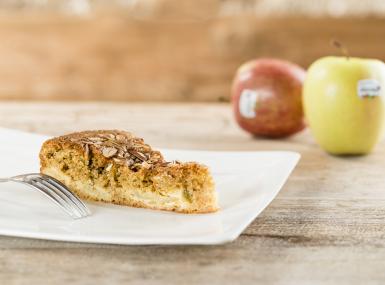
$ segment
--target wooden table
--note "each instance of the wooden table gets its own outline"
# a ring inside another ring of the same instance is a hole
[[[149,143],[161,147],[227,150],[293,150],[301,153],[302,159],[278,196],[235,242],[217,246],[121,246],[69,243],[7,237],[0,237],[0,284],[44,284],[48,281],[55,284],[161,284],[291,284],[385,284],[385,263],[385,158],[384,143],[380,144],[371,156],[340,158],[327,155],[319,149],[307,131],[286,140],[257,140],[242,132],[233,121],[230,106],[226,104],[166,104],[58,103],[1,103],[0,105],[0,126],[54,135],[76,130],[96,128],[118,128],[130,130],[146,138]]]

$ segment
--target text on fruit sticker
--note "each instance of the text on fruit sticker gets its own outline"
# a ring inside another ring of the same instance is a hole
[[[244,89],[241,94],[239,104],[239,110],[241,115],[246,118],[253,118],[257,115],[256,114],[255,110],[258,96],[258,94],[255,90],[245,89]]]
[[[358,97],[364,98],[380,96],[381,89],[381,85],[380,84],[377,80],[373,79],[366,79],[362,80],[359,80],[357,86]]]

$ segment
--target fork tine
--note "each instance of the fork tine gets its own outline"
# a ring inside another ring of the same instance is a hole
[[[35,178],[31,180],[36,183],[37,186],[43,187],[49,191],[50,191],[55,195],[59,197],[66,203],[67,207],[71,209],[75,212],[82,217],[87,215],[80,209],[77,206],[72,200],[59,189],[46,182],[45,180],[40,177],[35,177]]]
[[[82,217],[77,211],[74,211],[70,208],[68,208],[68,203],[64,202],[63,204],[63,199],[59,196],[53,192],[44,187],[39,186],[38,184],[34,183],[30,180],[28,181],[20,182],[31,187],[40,191],[47,196],[54,202],[64,211],[74,219],[78,219]]]
[[[42,179],[42,183],[54,191],[56,191],[62,194],[71,201],[69,202],[72,203],[74,207],[76,207],[78,211],[80,211],[83,216],[87,216],[90,215],[90,212],[86,206],[74,195],[68,190],[65,188],[59,185],[57,185],[48,180]]]
[[[37,179],[43,184],[47,187],[56,192],[61,196],[65,195],[66,196],[62,198],[67,200],[67,198],[71,200],[72,201],[71,205],[76,207],[78,211],[80,210],[82,215],[85,217],[85,216],[89,216],[91,213],[87,206],[75,195],[64,185],[59,181],[54,178],[44,174],[36,173],[30,173],[32,174],[27,174],[27,179],[31,180],[29,179],[35,178]]]
[[[70,191],[62,183],[51,177],[50,176],[42,175],[44,181],[46,181],[46,182],[54,187],[55,187],[62,191],[68,198],[72,200],[81,211],[87,216],[91,214],[91,213],[87,206],[76,196]]]
[[[78,207],[76,203],[72,200],[64,193],[59,189],[54,186],[43,179],[39,177],[35,179],[39,184],[47,188],[53,192],[66,202],[70,208],[74,211],[76,211],[79,215],[83,216],[87,216],[87,215],[82,209]]]
[[[77,196],[67,189],[65,185],[50,176],[39,173],[31,173],[19,175],[4,179],[2,182],[12,181],[21,183],[29,186],[42,192],[52,200],[74,219],[85,217],[90,215],[91,213],[87,207]]]

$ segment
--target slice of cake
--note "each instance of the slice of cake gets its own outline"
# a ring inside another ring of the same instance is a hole
[[[141,139],[127,132],[114,130],[105,130],[101,131],[87,131],[70,134],[48,140],[43,145],[40,152],[41,173],[51,176],[62,182],[81,198],[88,200],[100,201],[130,206],[190,213],[204,213],[216,211],[217,207],[216,195],[213,180],[208,168],[201,164],[194,162],[181,163],[177,161],[166,162],[159,151],[154,150]]]

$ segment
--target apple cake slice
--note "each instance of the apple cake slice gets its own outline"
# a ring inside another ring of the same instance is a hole
[[[213,180],[208,168],[204,165],[193,162],[182,163],[177,161],[167,162],[159,151],[154,150],[141,139],[128,132],[115,130],[103,130],[99,131],[87,131],[69,134],[48,140],[43,145],[40,152],[41,173],[54,177],[66,185],[81,198],[88,200],[100,201],[130,206],[189,213],[204,213],[216,211],[217,207],[216,195]]]

